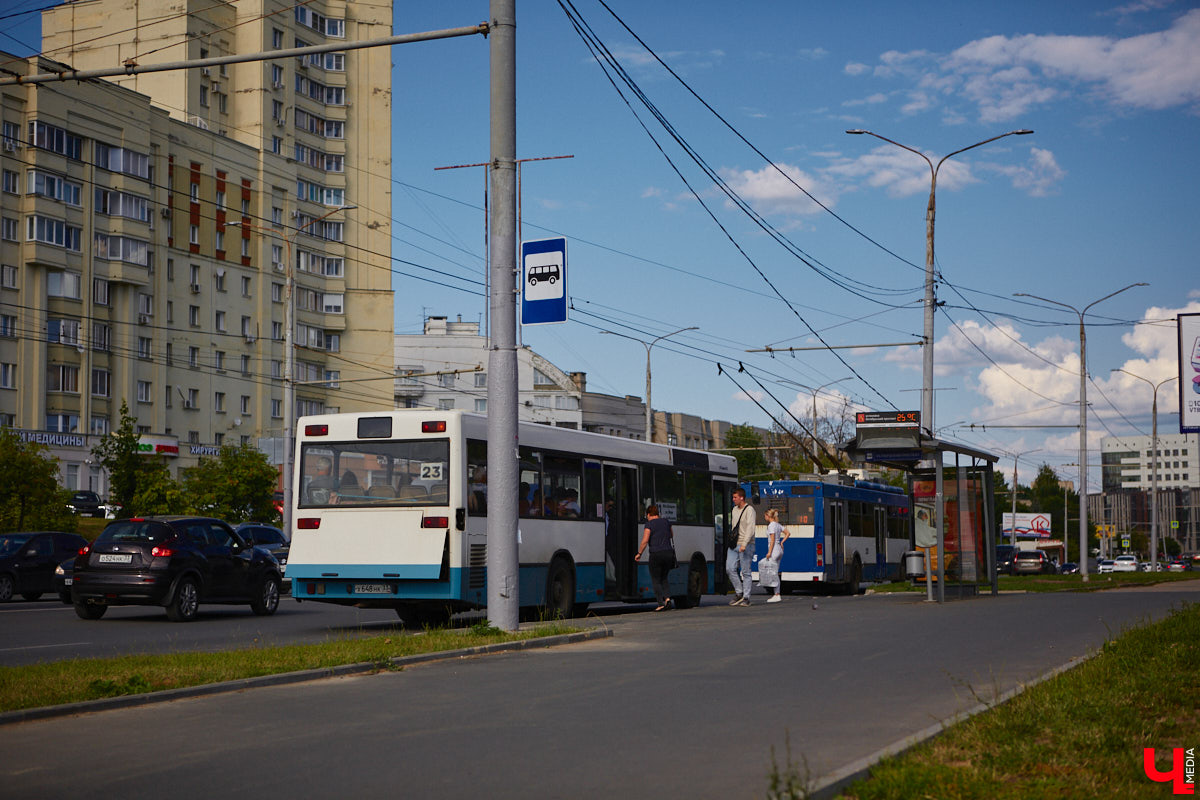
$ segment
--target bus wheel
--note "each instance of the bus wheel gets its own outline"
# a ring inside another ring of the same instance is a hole
[[[685,595],[673,598],[676,605],[681,608],[692,608],[698,606],[705,588],[706,580],[706,572],[704,562],[699,560],[693,560],[689,566],[687,584],[687,591]]]
[[[857,555],[853,562],[850,574],[850,579],[847,594],[854,595],[861,593],[862,573],[862,565]]]
[[[571,618],[575,605],[575,583],[573,571],[567,563],[559,558],[552,562],[548,571],[545,608],[549,618]]]

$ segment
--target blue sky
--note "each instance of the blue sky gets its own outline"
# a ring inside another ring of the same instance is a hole
[[[730,201],[633,97],[630,101],[662,148],[662,153],[612,86],[557,2],[518,0],[518,157],[574,156],[523,166],[524,238],[568,237],[572,313],[568,324],[525,328],[523,341],[566,371],[585,371],[593,391],[642,395],[646,352],[638,343],[598,333],[603,328],[646,340],[683,327],[700,326],[653,348],[654,406],[768,427],[772,420],[715,366],[743,363],[773,395],[806,421],[814,387],[854,375],[820,392],[822,407],[918,409],[922,351],[916,347],[842,350],[771,356],[744,351],[777,347],[835,345],[913,342],[921,335],[929,168],[917,155],[845,129],[868,128],[934,158],[1016,128],[1034,129],[955,156],[938,173],[936,244],[940,302],[935,348],[938,434],[986,449],[1039,452],[1023,460],[1022,475],[1043,461],[1056,465],[1077,461],[1077,430],[980,428],[984,425],[1076,425],[1078,418],[1079,319],[1069,311],[1011,297],[1021,291],[1081,307],[1132,282],[1149,282],[1097,305],[1087,317],[1091,464],[1103,435],[1150,432],[1150,389],[1112,369],[1121,367],[1157,381],[1176,373],[1174,314],[1200,310],[1197,117],[1200,99],[1200,8],[1184,2],[920,3],[637,2],[609,0],[609,8],[714,111],[707,110],[596,0],[575,0],[573,8],[688,146],[775,232],[775,239]],[[393,49],[393,210],[397,332],[417,332],[424,314],[482,318],[483,172],[434,168],[488,160],[487,41],[474,36]],[[396,33],[463,26],[486,19],[487,3],[396,3]],[[1177,430],[1175,384],[1160,392],[1160,431]],[[743,374],[737,380],[774,415],[784,416],[778,404]],[[37,34],[27,25],[9,31],[32,46]]]

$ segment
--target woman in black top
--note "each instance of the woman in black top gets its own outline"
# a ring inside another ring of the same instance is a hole
[[[659,605],[654,611],[663,611],[674,607],[674,601],[667,595],[669,573],[676,565],[676,556],[673,544],[673,533],[670,521],[659,517],[658,507],[652,503],[647,509],[647,521],[641,544],[635,558],[638,562],[644,550],[649,549],[649,568],[653,590]]]

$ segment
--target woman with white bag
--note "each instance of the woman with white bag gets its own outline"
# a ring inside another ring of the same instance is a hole
[[[764,517],[768,522],[768,539],[767,556],[759,562],[760,584],[763,588],[772,589],[772,596],[765,602],[772,603],[781,602],[779,567],[783,552],[783,543],[790,535],[778,521],[779,515],[777,509],[771,508],[765,512]]]

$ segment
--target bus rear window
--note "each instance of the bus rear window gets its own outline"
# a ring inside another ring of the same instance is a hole
[[[429,439],[416,441],[305,442],[300,451],[298,504],[299,508],[313,508],[354,505],[386,506],[443,505],[448,504],[450,468],[448,439]]]

